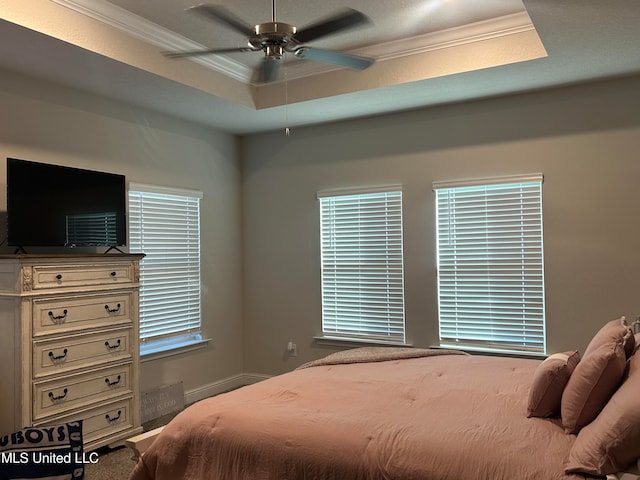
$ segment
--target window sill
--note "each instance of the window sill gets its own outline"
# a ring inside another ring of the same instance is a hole
[[[525,358],[532,359],[544,359],[547,355],[543,353],[533,352],[506,351],[502,350],[498,350],[484,349],[476,347],[462,346],[449,345],[443,344],[445,345],[433,345],[428,348],[437,349],[446,349],[463,351],[472,355],[498,356],[499,357]]]
[[[173,343],[171,344],[155,345],[151,345],[146,348],[141,345],[140,360],[141,362],[145,362],[167,357],[178,355],[205,348],[207,347],[211,340],[212,339],[191,339]]]
[[[385,346],[408,347],[412,347],[413,345],[407,343],[372,339],[332,336],[323,335],[313,337],[314,342],[319,345],[338,346],[361,346],[365,345],[374,346]]]

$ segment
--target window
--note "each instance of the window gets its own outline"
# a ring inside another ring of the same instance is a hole
[[[542,209],[542,174],[530,177],[507,178],[480,182],[433,183],[436,196],[439,316],[440,345],[510,352],[530,352],[545,353],[545,319]]]
[[[396,343],[405,343],[404,325],[402,199],[402,192],[394,190],[367,191],[336,194],[319,194],[321,227],[322,309],[322,323],[323,337],[334,337]]]
[[[202,193],[135,184],[131,184],[129,192],[129,246],[131,252],[141,252],[145,254],[140,267],[140,337],[142,354],[152,353],[195,343],[201,341],[200,234],[200,216],[199,207]]]

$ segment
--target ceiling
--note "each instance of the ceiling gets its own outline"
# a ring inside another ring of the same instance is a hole
[[[349,6],[362,12],[371,20],[369,24],[309,43],[312,47],[337,50],[374,58],[376,63],[362,72],[285,55],[283,80],[268,84],[252,83],[252,71],[263,54],[250,52],[175,60],[166,58],[161,51],[246,46],[246,39],[233,29],[187,11],[196,2],[180,0],[3,0],[0,25],[0,67],[160,111],[239,135],[347,119],[640,73],[640,3],[635,0],[472,0],[355,0],[349,1],[279,0],[275,6],[276,19],[301,28]],[[251,25],[272,20],[272,2],[263,0],[214,0]]]

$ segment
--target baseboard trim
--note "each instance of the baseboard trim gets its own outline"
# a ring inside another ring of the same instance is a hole
[[[255,383],[270,378],[270,376],[261,374],[251,373],[241,373],[243,374],[234,375],[200,387],[186,391],[184,395],[185,399],[185,405],[187,405],[203,399],[223,393],[237,388]]]

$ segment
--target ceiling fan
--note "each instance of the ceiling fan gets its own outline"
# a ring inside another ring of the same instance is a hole
[[[251,26],[221,5],[203,4],[192,7],[186,10],[221,23],[248,37],[248,46],[237,48],[221,48],[163,53],[170,58],[179,58],[238,52],[252,52],[263,51],[264,55],[254,74],[254,82],[267,83],[278,79],[282,60],[285,53],[291,53],[300,58],[362,70],[373,64],[374,59],[350,54],[338,51],[313,48],[306,45],[308,42],[368,23],[369,19],[359,11],[347,8],[331,16],[299,29],[292,25],[276,20],[276,1],[272,0],[272,20]]]

